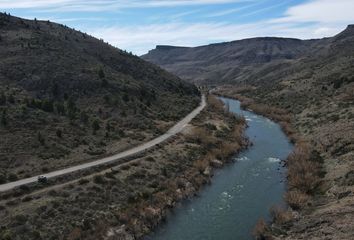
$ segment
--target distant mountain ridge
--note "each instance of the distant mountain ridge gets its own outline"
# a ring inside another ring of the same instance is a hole
[[[354,35],[353,25],[349,25],[344,31],[331,38],[304,40],[291,38],[263,37],[247,39],[196,47],[162,47],[160,46],[152,50],[147,54],[142,56],[143,59],[159,65],[165,69],[189,81],[202,84],[206,83],[213,84],[239,82],[243,82],[251,77],[255,78],[255,71],[266,68],[270,70],[279,66],[283,67],[294,64],[300,59],[309,59],[318,55],[327,54],[329,49],[334,46],[342,39],[350,40]]]

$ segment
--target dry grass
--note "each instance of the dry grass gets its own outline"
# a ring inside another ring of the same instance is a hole
[[[266,221],[262,218],[260,219],[259,219],[252,232],[253,237],[257,240],[263,240],[268,239],[267,237],[268,227]]]
[[[300,143],[295,146],[295,150],[290,154],[287,160],[288,172],[288,185],[290,190],[295,189],[303,193],[308,194],[313,193],[320,181],[319,172],[321,167],[319,163],[312,160],[311,155],[310,147],[304,143]]]
[[[276,206],[274,206],[270,208],[270,214],[272,218],[272,222],[277,223],[275,224],[281,225],[285,224],[291,221],[293,217],[291,212],[289,210],[285,209],[282,207]]]
[[[310,196],[300,191],[296,190],[289,190],[285,195],[285,199],[289,205],[291,207],[295,210],[301,209],[302,208],[307,204],[310,199]]]

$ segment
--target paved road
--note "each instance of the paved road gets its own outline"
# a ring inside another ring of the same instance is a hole
[[[193,110],[193,111],[171,128],[164,134],[150,141],[138,146],[115,155],[79,165],[55,171],[45,174],[46,178],[51,178],[70,173],[81,170],[100,165],[113,162],[126,157],[139,153],[165,141],[171,137],[181,132],[184,128],[193,118],[197,116],[206,105],[205,96],[202,96],[200,106]],[[33,177],[27,178],[5,184],[0,185],[0,192],[6,191],[22,185],[37,182],[38,175]]]

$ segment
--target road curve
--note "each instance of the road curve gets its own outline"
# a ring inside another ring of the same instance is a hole
[[[137,154],[165,141],[171,137],[181,132],[184,128],[193,118],[197,116],[206,105],[205,97],[203,94],[200,105],[190,113],[184,118],[177,123],[165,133],[154,139],[150,141],[128,150],[119,153],[114,155],[97,160],[90,162],[67,168],[44,174],[48,179],[81,170],[100,165],[113,162],[117,160]],[[27,178],[12,182],[0,185],[0,193],[26,184],[37,182],[38,175],[33,177]]]

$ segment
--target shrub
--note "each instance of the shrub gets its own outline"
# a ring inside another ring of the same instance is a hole
[[[288,191],[285,196],[285,199],[289,206],[296,210],[303,208],[306,205],[310,198],[310,196],[297,190],[292,190],[294,191]]]
[[[100,175],[95,175],[94,178],[94,182],[97,184],[101,184],[105,183],[105,182],[104,178]]]
[[[203,159],[199,159],[201,160],[198,160],[194,162],[194,166],[197,168],[200,173],[203,173],[205,170],[209,165],[209,161]]]
[[[2,94],[1,92],[0,97],[0,105],[5,105],[6,103],[6,97],[3,92]]]
[[[41,143],[39,144],[44,145],[45,141],[44,137],[42,136],[41,132],[38,132],[37,135],[37,140]]]
[[[100,125],[98,120],[96,118],[92,123],[93,134],[96,134],[96,130],[97,132],[100,128]]]
[[[259,219],[252,232],[252,234],[256,240],[262,240],[266,239],[266,236],[268,229],[267,225],[264,219],[262,218],[260,219]]]
[[[7,126],[7,121],[8,123],[7,118],[7,113],[5,108],[2,112],[1,119],[1,125],[3,126]]]
[[[278,206],[274,206],[270,208],[270,214],[272,218],[272,222],[276,223],[277,224],[282,225],[287,223],[291,221],[292,220],[292,216],[291,212],[281,207]]]
[[[105,74],[102,67],[100,67],[98,71],[98,75],[100,79],[101,79],[105,78]]]
[[[18,178],[16,174],[15,173],[11,173],[10,175],[9,173],[8,180],[10,181],[14,181],[18,180]]]
[[[56,134],[58,138],[62,138],[62,130],[61,129],[57,129],[56,132]]]
[[[8,229],[4,229],[6,230],[1,229],[0,232],[0,239],[5,240],[11,240],[13,239],[13,235],[11,231]]]
[[[55,102],[55,107],[58,114],[61,115],[65,115],[65,107],[63,103],[61,102],[57,102],[56,104]]]
[[[6,183],[7,179],[5,175],[4,174],[0,174],[0,184]]]
[[[307,194],[311,193],[315,190],[318,185],[320,180],[319,176],[320,172],[320,163],[317,162],[317,159],[311,162],[311,152],[308,146],[304,144],[298,144],[295,148],[295,150],[291,153],[287,159],[288,171],[288,184],[290,190],[295,189]]]
[[[151,162],[155,162],[155,159],[152,157],[150,156],[146,158],[146,161]]]
[[[15,99],[13,95],[11,94],[7,97],[7,101],[10,103],[14,104],[15,103]]]
[[[89,118],[88,114],[84,111],[83,110],[80,114],[80,121],[86,124],[88,123]]]
[[[84,178],[80,179],[78,183],[81,185],[83,185],[89,183],[89,180]]]
[[[44,111],[49,112],[53,112],[54,110],[54,106],[53,101],[45,99],[45,100],[42,101],[41,109]]]

